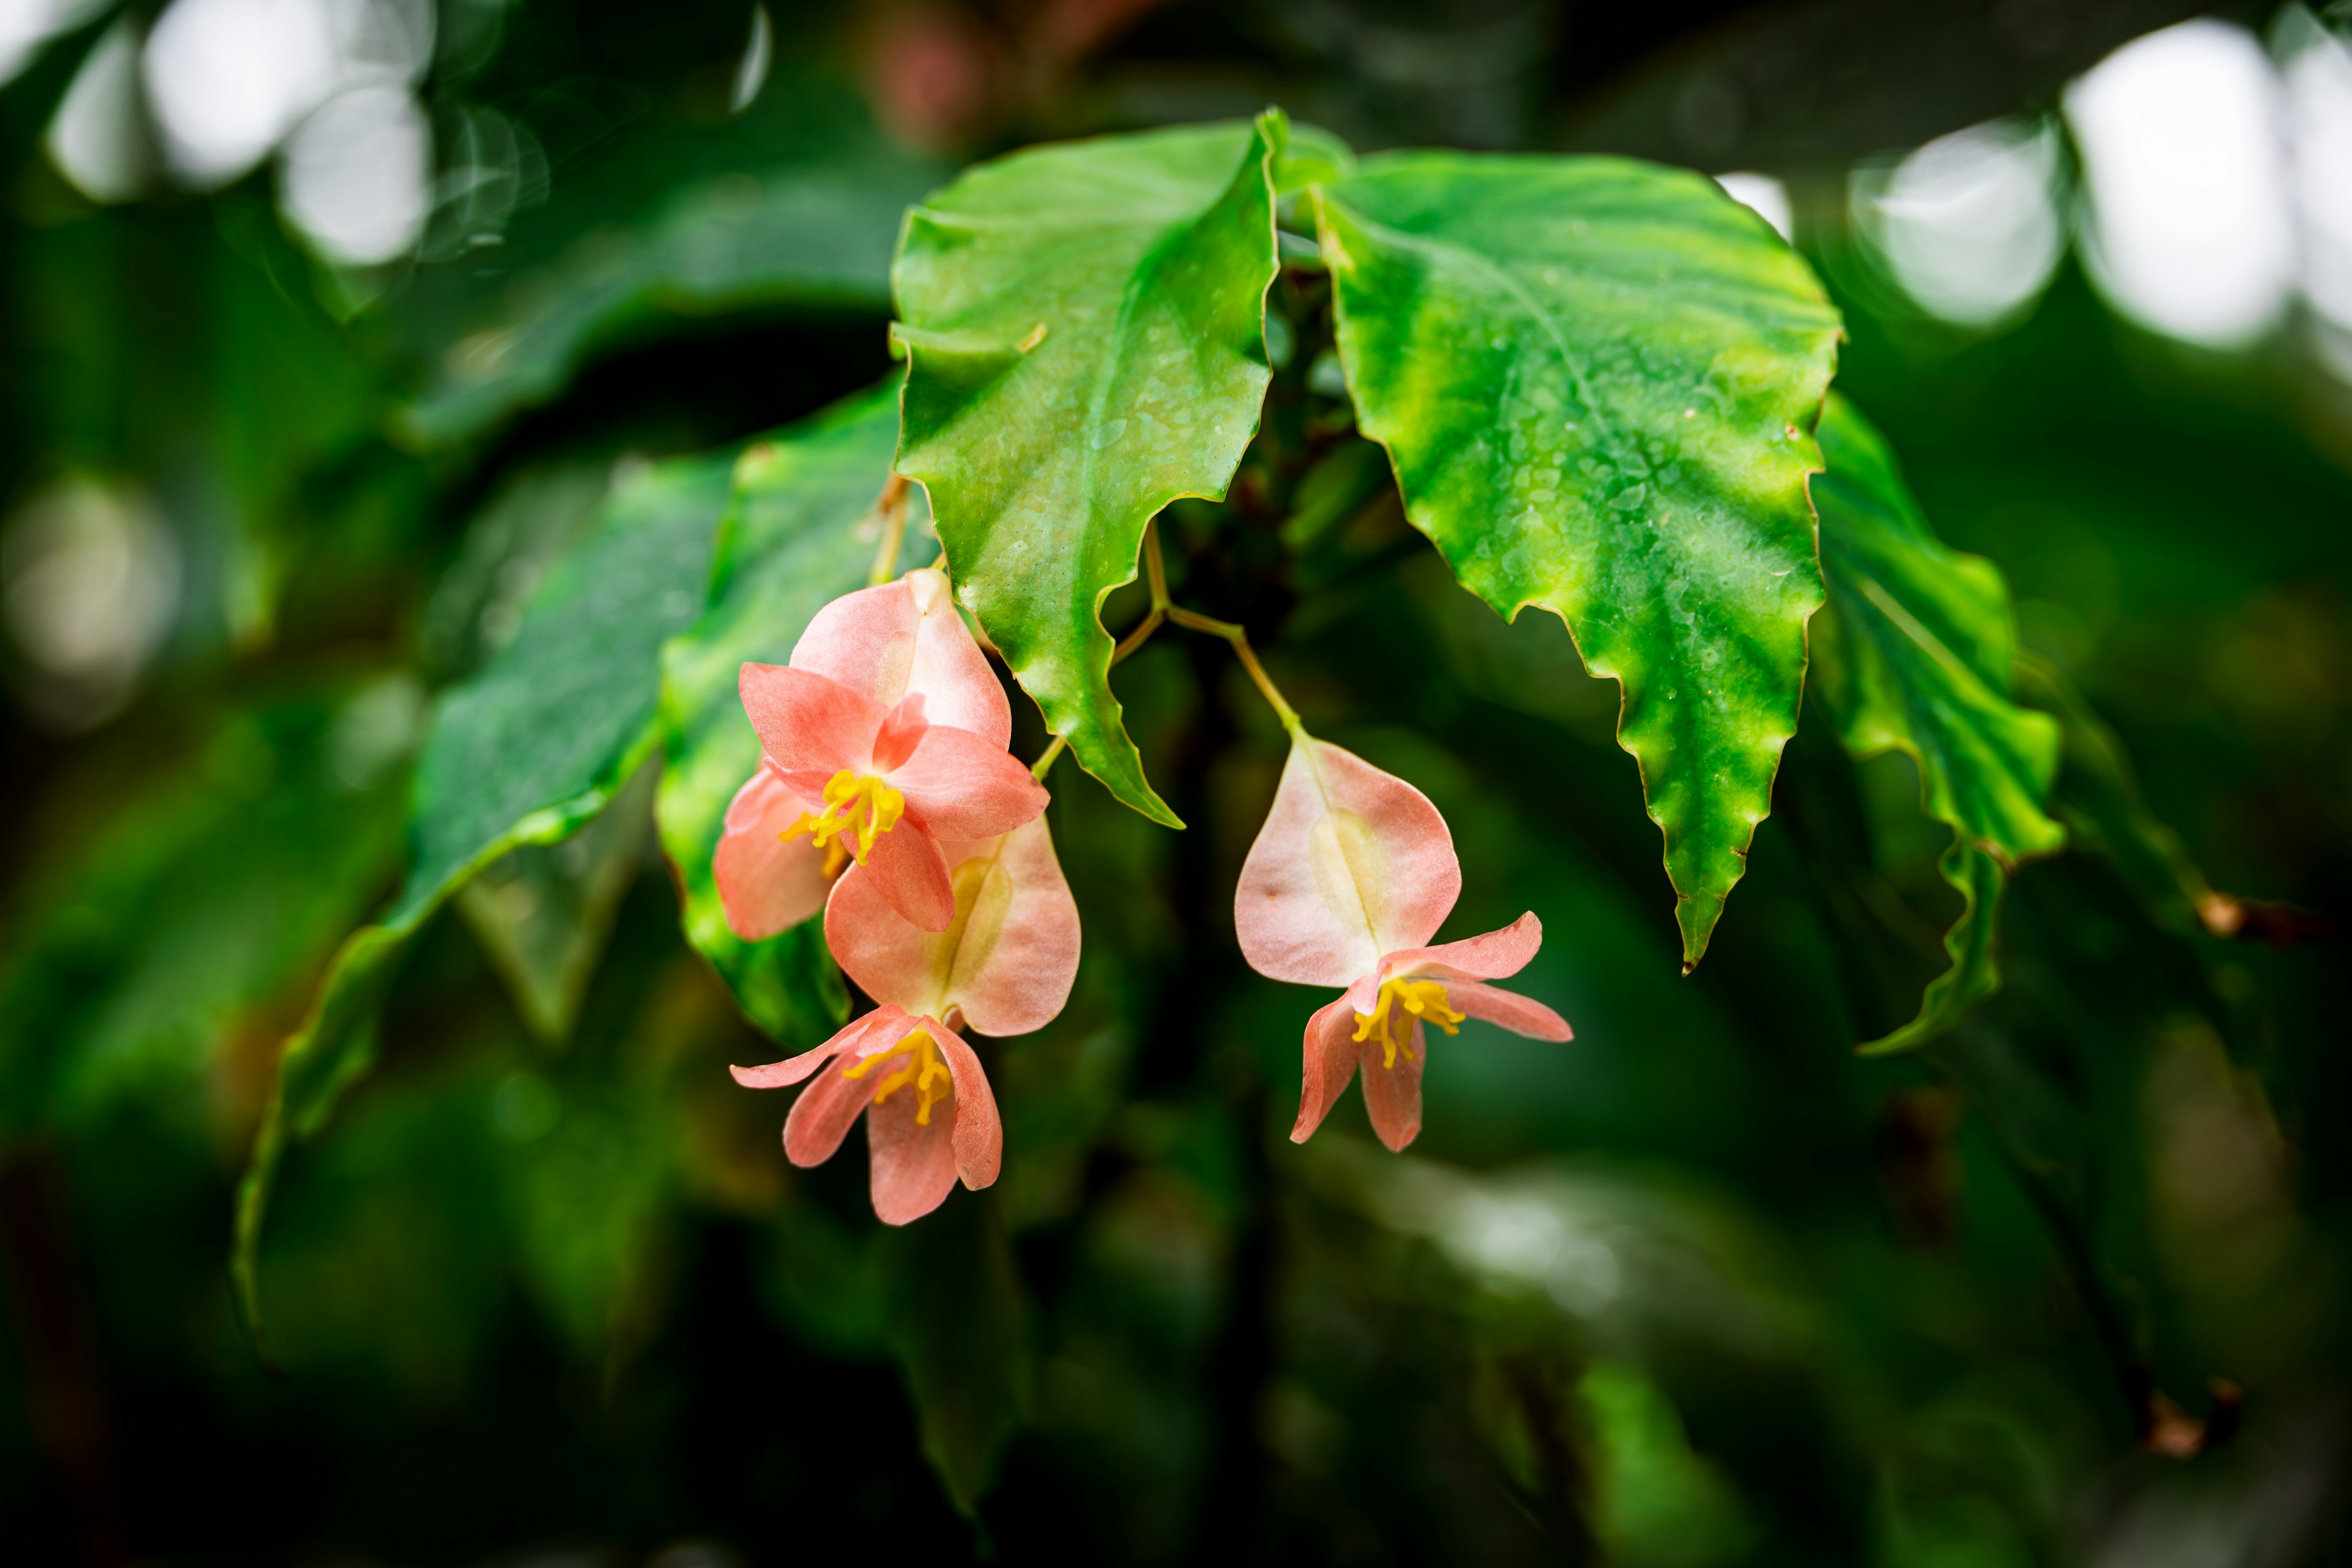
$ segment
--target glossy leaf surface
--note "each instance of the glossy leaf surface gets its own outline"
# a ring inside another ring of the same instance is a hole
[[[1178,820],[1146,781],[1107,679],[1114,643],[1098,620],[1108,593],[1134,579],[1144,524],[1179,496],[1221,498],[1253,433],[1270,376],[1264,336],[1264,295],[1276,270],[1271,167],[1286,140],[1286,122],[1271,114],[1257,123],[1168,131],[1031,150],[974,168],[911,213],[893,277],[900,319],[894,334],[909,357],[898,471],[928,488],[958,592],[1077,760],[1131,807],[1172,826]]]
[[[660,644],[694,617],[703,601],[716,526],[723,510],[733,458],[723,455],[649,467],[619,483],[595,527],[550,572],[534,595],[513,640],[478,675],[444,694],[436,708],[411,794],[409,875],[391,911],[345,941],[301,1029],[288,1042],[239,1193],[234,1270],[249,1322],[259,1331],[253,1269],[270,1184],[289,1131],[307,1137],[320,1127],[343,1090],[373,1063],[377,1013],[410,938],[436,909],[475,874],[520,846],[555,843],[593,817],[656,749]]]
[[[685,935],[729,983],[748,1016],[776,1038],[813,1047],[845,1017],[846,1001],[814,919],[764,942],[747,942],[730,931],[711,870],[730,800],[760,764],[761,744],[741,706],[737,679],[744,662],[783,664],[812,616],[834,598],[866,585],[887,521],[875,508],[888,476],[898,426],[895,389],[887,385],[852,398],[802,426],[749,448],[738,465],[731,502],[716,547],[709,608],[692,627],[671,638],[662,651],[662,695],[667,746],[657,806],[660,838],[683,889]],[[919,563],[929,557],[921,496],[912,491],[898,560]]]
[[[1615,159],[1496,158],[1431,152],[1376,157],[1318,194],[1323,258],[1333,278],[1338,343],[1363,433],[1388,447],[1412,522],[1436,543],[1463,584],[1508,619],[1531,604],[1556,612],[1575,635],[1588,669],[1622,683],[1620,743],[1639,760],[1651,815],[1663,829],[1687,964],[1697,962],[1765,814],[1781,747],[1794,730],[1806,657],[1805,624],[1822,596],[1804,478],[1820,464],[1809,428],[1832,373],[1840,321],[1808,268],[1754,216],[1699,176]]]
[[[1815,622],[1816,693],[1845,747],[1857,760],[1896,751],[1908,755],[1918,769],[1925,811],[1952,829],[1955,842],[1940,868],[1967,904],[1945,942],[1954,967],[1930,986],[1917,1019],[1866,1048],[1896,1051],[1931,1039],[1998,985],[1991,928],[2008,868],[2063,846],[2065,831],[2045,810],[2058,762],[2058,727],[2047,714],[2020,708],[2009,699],[2015,637],[2007,584],[1991,562],[1950,551],[1933,532],[1905,485],[1885,442],[1847,401],[1832,396],[1825,410],[1820,437],[1830,471],[1813,480],[1830,605]]]
[[[887,307],[890,257],[901,214],[939,175],[935,165],[909,158],[874,155],[854,162],[720,175],[682,192],[636,234],[594,231],[554,260],[520,275],[505,287],[490,317],[439,356],[430,386],[400,417],[404,435],[425,446],[475,437],[517,410],[550,400],[596,349],[676,320],[774,305]]]

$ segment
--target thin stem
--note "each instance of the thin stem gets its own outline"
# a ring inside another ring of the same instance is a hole
[[[1156,519],[1147,523],[1141,552],[1151,604],[1147,616],[1116,645],[1110,661],[1114,666],[1127,658],[1150,638],[1164,623],[1222,637],[1232,647],[1242,664],[1286,730],[1296,731],[1301,729],[1301,719],[1271,680],[1252,648],[1244,627],[1174,605],[1169,596]],[[1033,776],[1042,782],[1067,746],[1066,739],[1057,735],[1032,767]]]
[[[876,510],[882,521],[881,535],[875,561],[869,572],[869,585],[880,585],[890,581],[895,574],[898,556],[901,546],[907,510],[908,480],[894,473],[888,478],[876,503]]]
[[[1173,605],[1167,610],[1167,619],[1181,626],[1221,637],[1227,641],[1286,730],[1296,731],[1301,728],[1300,717],[1276,689],[1258,660],[1243,627]]]

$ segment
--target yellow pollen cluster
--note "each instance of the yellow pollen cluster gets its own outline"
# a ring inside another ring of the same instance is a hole
[[[1401,1049],[1408,1060],[1412,1059],[1412,1034],[1414,1018],[1434,1025],[1452,1036],[1465,1016],[1451,1010],[1445,987],[1437,981],[1392,979],[1381,984],[1373,1013],[1358,1013],[1354,1040],[1360,1043],[1376,1037],[1382,1045],[1384,1068],[1393,1068]]]
[[[950,1097],[952,1077],[939,1055],[937,1045],[927,1030],[918,1027],[900,1039],[891,1050],[867,1057],[843,1069],[844,1078],[859,1079],[878,1063],[907,1058],[907,1064],[883,1079],[874,1094],[873,1103],[879,1104],[900,1088],[912,1084],[918,1095],[917,1125],[929,1126],[933,1105]]]
[[[844,848],[861,865],[865,863],[876,841],[898,824],[905,810],[903,795],[872,775],[857,775],[845,769],[837,772],[824,789],[824,810],[814,817],[804,813],[778,836],[786,843],[806,832],[815,847],[827,850],[824,871],[829,876],[838,871]]]

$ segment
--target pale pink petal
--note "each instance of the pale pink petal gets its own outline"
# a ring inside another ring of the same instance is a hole
[[[747,663],[740,669],[739,685],[743,706],[761,739],[768,760],[788,784],[806,798],[822,799],[824,786],[835,773],[845,768],[859,775],[872,773],[872,747],[888,710],[861,693],[825,677],[789,667]]]
[[[833,896],[853,879],[863,879],[891,909],[925,931],[946,931],[954,919],[954,896],[947,863],[934,837],[919,823],[905,819],[876,839],[865,863],[845,873]]]
[[[822,853],[806,836],[785,843],[780,835],[808,809],[774,772],[763,765],[739,791],[730,805],[713,863],[714,877],[729,928],[739,937],[751,942],[772,937],[824,909],[828,890]]]
[[[822,1071],[794,1102],[783,1128],[783,1147],[793,1163],[808,1168],[821,1163],[835,1154],[859,1113],[865,1110],[887,1072],[877,1069],[852,1079],[841,1070]],[[898,1008],[883,1007],[862,1016],[836,1036],[833,1057],[845,1068],[854,1066],[853,1058],[888,1047],[913,1026],[913,1021]]]
[[[918,693],[907,696],[888,710],[874,744],[874,764],[877,773],[887,773],[903,764],[915,750],[929,726],[925,714],[925,697]]]
[[[870,1109],[867,1121],[871,1198],[877,1216],[888,1225],[905,1225],[935,1210],[957,1183],[957,1125],[966,1088],[958,1081],[948,1104],[934,1103],[928,1126],[918,1122],[920,1100],[914,1086],[907,1085]],[[917,1021],[934,1031],[935,1042],[947,1032],[927,1019]]]
[[[902,917],[885,899],[869,868],[847,871],[826,907],[826,942],[845,971],[870,996],[938,1017],[959,1006],[972,1028],[992,1037],[1023,1034],[1042,1026],[1060,1012],[1076,976],[1080,945],[1079,920],[1042,816],[1006,836],[949,847],[956,913],[945,931],[925,932]]]
[[[790,663],[861,691],[887,709],[910,694],[925,697],[930,721],[973,731],[1003,750],[1010,741],[1010,709],[1003,689],[953,605],[950,586],[943,574],[924,568],[896,582],[842,596],[817,614],[794,647]]]
[[[1406,977],[1424,970],[1444,969],[1459,975],[1484,980],[1503,978],[1515,974],[1537,955],[1542,942],[1542,927],[1531,910],[1507,927],[1466,939],[1430,947],[1411,948],[1385,954],[1380,966],[1381,979]]]
[[[1340,986],[1375,971],[1383,953],[1423,945],[1459,897],[1460,872],[1448,829],[1437,810],[1418,790],[1343,750],[1297,731],[1269,816],[1246,859],[1236,892],[1235,933],[1251,966],[1272,979]]]
[[[1550,1007],[1527,997],[1469,979],[1448,977],[1444,980],[1449,1006],[1466,1016],[1480,1019],[1530,1037],[1562,1042],[1573,1037],[1567,1021]]]
[[[738,1083],[747,1088],[762,1089],[790,1086],[810,1077],[835,1055],[856,1051],[866,1043],[867,1036],[887,1022],[897,1010],[887,1007],[852,1020],[819,1047],[779,1062],[753,1068],[730,1067],[729,1070]]]
[[[974,1051],[956,1032],[933,1024],[934,1035],[954,1080],[953,1148],[957,1173],[968,1189],[980,1190],[995,1183],[1002,1166],[1003,1126],[991,1085]]]
[[[1290,1138],[1302,1144],[1313,1134],[1344,1091],[1356,1069],[1360,1049],[1353,1039],[1357,1017],[1345,994],[1313,1014],[1305,1029],[1301,1104]]]
[[[903,793],[907,813],[942,841],[988,837],[1011,831],[1040,814],[1051,797],[1026,768],[999,745],[971,731],[934,724],[925,731],[908,760],[884,775],[886,783]]]
[[[1361,1078],[1366,1106],[1375,1131],[1389,1149],[1400,1152],[1417,1137],[1422,1122],[1422,1082],[1426,1049],[1423,1025],[1416,1018],[1412,1025],[1411,1052],[1400,1049],[1392,1065],[1384,1065],[1384,1048],[1378,1039],[1368,1039],[1359,1048],[1361,1052]]]

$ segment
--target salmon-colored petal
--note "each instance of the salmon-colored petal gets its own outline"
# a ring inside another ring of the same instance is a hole
[[[1527,997],[1469,979],[1448,978],[1445,983],[1449,1006],[1465,1016],[1488,1022],[1526,1037],[1562,1042],[1574,1037],[1568,1022],[1550,1007]]]
[[[729,928],[741,940],[755,942],[772,937],[824,909],[828,890],[823,855],[807,837],[783,842],[781,833],[808,809],[776,773],[762,765],[732,798],[713,861],[714,877]]]
[[[819,674],[866,695],[887,710],[910,694],[925,697],[929,721],[971,730],[1003,750],[1010,743],[1010,708],[1003,688],[954,606],[948,579],[940,572],[923,568],[898,582],[843,595],[817,614],[794,647],[791,666]]]
[[[858,1018],[835,1037],[826,1070],[819,1073],[795,1101],[783,1128],[783,1145],[788,1157],[797,1166],[811,1167],[827,1161],[837,1150],[860,1112],[865,1110],[886,1074],[870,1071],[852,1079],[841,1070],[830,1070],[830,1060],[836,1059],[843,1069],[856,1065],[855,1058],[874,1049],[887,1049],[912,1023],[899,1008],[883,1007]]]
[[[740,672],[739,686],[743,705],[762,742],[766,756],[788,784],[807,798],[821,799],[825,783],[842,768],[861,775],[872,773],[872,749],[888,710],[864,694],[826,677],[790,667],[745,663]]]
[[[1052,1020],[1066,1003],[1076,973],[1081,938],[1078,913],[1055,855],[1049,832],[1042,816],[1006,836],[947,847],[956,910],[946,931],[923,931],[892,908],[867,868],[848,871],[826,907],[826,942],[843,969],[870,996],[938,1017],[959,1006],[973,1029],[996,1037],[1027,1033]]]
[[[974,732],[934,723],[923,732],[910,757],[883,776],[887,784],[903,794],[907,813],[942,841],[978,839],[1009,832],[1040,814],[1051,796],[1024,766],[997,744]]]
[[[865,864],[848,870],[835,885],[834,898],[855,878],[866,882],[893,910],[924,931],[945,931],[953,921],[955,907],[949,867],[936,839],[919,823],[904,819],[877,838]]]
[[[935,1104],[928,1125],[918,1122],[920,1101],[912,1088],[903,1088],[871,1109],[867,1121],[871,1198],[877,1216],[887,1225],[905,1225],[935,1210],[957,1184],[954,1116],[947,1106]]]
[[[1376,970],[1383,953],[1423,945],[1451,910],[1460,890],[1460,870],[1447,827],[1433,805],[1414,787],[1343,750],[1297,731],[1269,816],[1246,859],[1236,892],[1235,933],[1251,966],[1271,978],[1311,984],[1344,985]]]
[[[1504,978],[1517,973],[1538,954],[1543,939],[1540,921],[1529,910],[1507,927],[1452,942],[1392,952],[1384,956],[1379,969],[1381,980],[1442,969],[1462,976],[1483,980]]]
[[[784,1089],[800,1081],[858,1042],[858,1038],[872,1016],[869,1012],[866,1018],[854,1018],[833,1033],[833,1038],[817,1047],[760,1068],[726,1068],[743,1089]]]
[[[919,693],[905,697],[887,713],[874,745],[874,764],[877,773],[886,773],[902,765],[915,750],[929,727],[924,697]]]
[[[1360,1045],[1361,1079],[1366,1104],[1374,1131],[1391,1150],[1401,1152],[1417,1137],[1422,1122],[1422,1081],[1427,1044],[1423,1024],[1417,1018],[1412,1022],[1410,1051],[1399,1050],[1392,1065],[1384,1065],[1384,1048],[1376,1037]]]
[[[990,1083],[975,1053],[958,1033],[934,1024],[934,1037],[952,1074],[955,1101],[952,1142],[957,1172],[966,1187],[978,1191],[993,1184],[1000,1173],[1003,1146],[1002,1121]]]
[[[1305,1029],[1301,1104],[1290,1138],[1302,1144],[1313,1134],[1344,1091],[1356,1070],[1360,1049],[1352,1038],[1356,1024],[1355,1014],[1345,994],[1313,1014]]]

